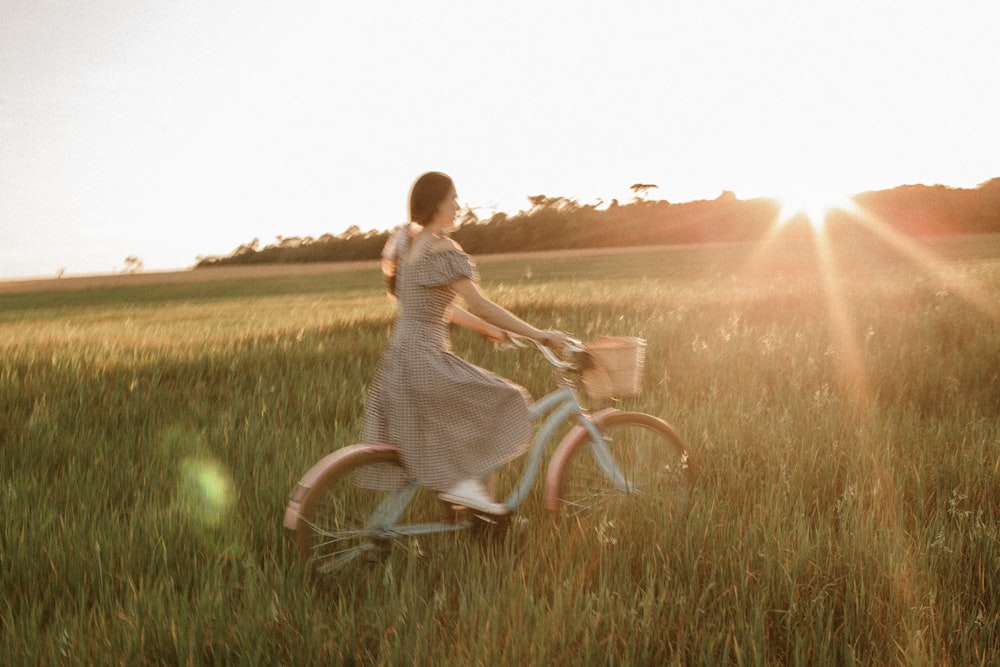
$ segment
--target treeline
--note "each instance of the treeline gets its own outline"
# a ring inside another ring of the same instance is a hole
[[[761,240],[772,227],[781,209],[779,201],[763,198],[741,200],[728,190],[716,199],[679,203],[640,199],[624,205],[614,201],[608,206],[582,205],[571,199],[540,195],[527,198],[532,207],[516,214],[497,213],[484,221],[467,209],[453,237],[469,252],[476,255],[544,250]],[[858,194],[852,199],[861,211],[898,232],[914,236],[1000,232],[1000,177],[972,189],[914,185]],[[378,259],[389,231],[362,231],[356,226],[339,235],[326,234],[318,238],[279,237],[275,243],[262,247],[257,239],[238,247],[229,256],[201,258],[195,268],[243,264],[328,262]],[[863,226],[852,224],[853,213],[839,209],[830,215],[828,223],[831,233],[846,235]]]

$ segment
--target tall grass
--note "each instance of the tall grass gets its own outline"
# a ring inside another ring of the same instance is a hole
[[[682,526],[639,513],[627,526],[553,521],[534,498],[525,511],[527,526],[495,541],[464,534],[423,539],[346,578],[307,578],[280,523],[285,499],[299,476],[324,453],[358,440],[366,388],[388,332],[391,314],[376,272],[4,295],[0,304],[0,478],[3,519],[0,523],[0,652],[12,664],[957,664],[995,664],[1000,658],[1000,424],[1000,329],[995,302],[981,295],[1000,293],[1000,241],[993,236],[931,246],[938,262],[914,261],[886,248],[835,248],[831,271],[813,249],[728,245],[518,258],[480,264],[486,291],[527,318],[588,337],[609,333],[644,335],[649,341],[645,393],[628,406],[662,415],[684,435],[701,470],[692,513]],[[523,384],[537,397],[551,388],[551,373],[529,352],[502,352],[459,330],[454,336],[456,351]]]

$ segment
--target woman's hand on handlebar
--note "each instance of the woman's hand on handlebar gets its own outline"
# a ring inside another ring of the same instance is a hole
[[[576,341],[566,333],[556,330],[543,330],[539,336],[535,338],[537,342],[550,348],[558,351],[568,347],[573,347]]]

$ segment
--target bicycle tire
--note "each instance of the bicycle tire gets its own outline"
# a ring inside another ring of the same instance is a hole
[[[694,484],[697,476],[685,443],[673,427],[661,419],[644,413],[626,412],[611,409],[595,415],[593,419],[605,442],[620,476],[616,483],[601,468],[591,450],[592,436],[582,425],[574,427],[557,449],[550,464],[547,488],[549,508],[573,516],[583,514],[610,516],[617,513],[631,516],[645,502],[659,520],[665,516],[674,521],[683,520],[689,510]]]
[[[357,561],[374,560],[386,554],[397,540],[390,527],[371,522],[373,513],[389,492],[366,488],[358,481],[377,466],[400,465],[398,449],[387,446],[362,444],[343,448],[324,458],[297,485],[286,512],[285,526],[294,529],[300,554],[310,570],[322,572],[340,571]],[[431,511],[427,498],[413,498],[394,526],[426,520]]]

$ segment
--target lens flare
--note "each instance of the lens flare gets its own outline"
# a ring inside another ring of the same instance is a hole
[[[180,464],[181,492],[182,499],[194,517],[200,520],[206,527],[217,527],[227,515],[233,504],[234,495],[232,482],[224,468],[214,460],[202,458],[186,458]]]

